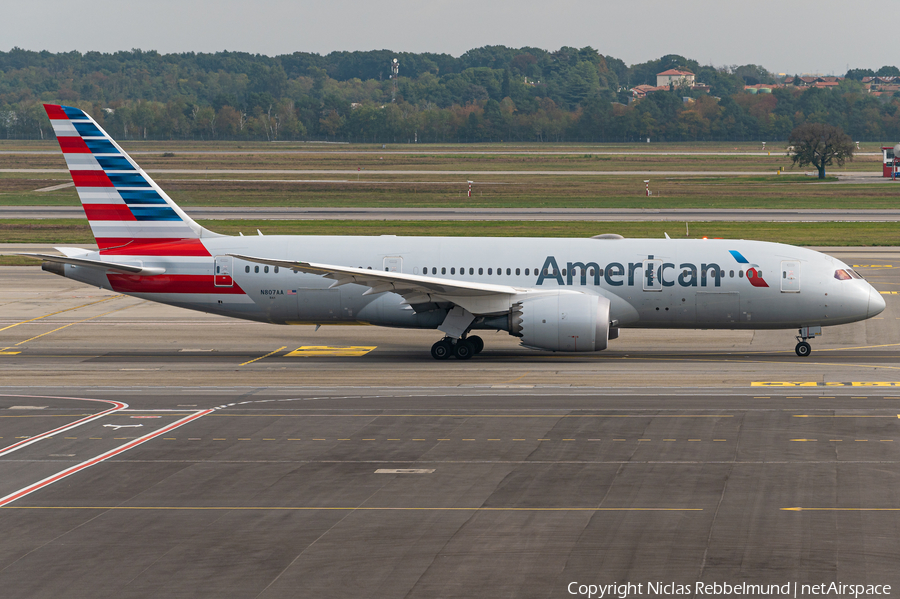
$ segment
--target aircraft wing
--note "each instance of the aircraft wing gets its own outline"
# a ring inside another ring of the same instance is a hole
[[[95,260],[70,256],[63,256],[35,253],[22,253],[18,255],[33,257],[49,262],[92,268],[121,273],[143,276],[150,276],[162,274],[167,271],[165,268],[157,267],[148,267]]]
[[[391,292],[401,295],[408,304],[414,304],[445,301],[461,306],[474,314],[486,314],[506,311],[513,296],[528,292],[527,288],[463,281],[427,276],[365,269],[308,262],[263,258],[231,254],[235,258],[251,262],[276,266],[310,274],[317,274],[335,281],[330,288],[348,284],[358,284],[369,288],[363,295]]]

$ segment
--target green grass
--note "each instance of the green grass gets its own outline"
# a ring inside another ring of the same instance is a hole
[[[359,183],[354,181],[336,182],[233,181],[165,179],[159,181],[176,202],[189,211],[194,206],[223,207],[240,207],[477,208],[552,208],[725,209],[729,208],[758,209],[788,208],[793,209],[890,209],[898,207],[897,188],[892,183],[824,184],[802,175],[787,174],[768,177],[656,177],[651,179],[652,197],[646,197],[643,176],[596,177],[571,176],[498,176],[476,181],[471,198],[467,197],[465,180],[423,183],[410,177]],[[74,188],[38,193],[31,190],[48,186],[46,179],[27,182],[0,178],[0,206],[79,206]]]
[[[673,238],[684,238],[684,223],[639,222],[451,221],[200,221],[204,226],[219,233],[236,235],[240,232],[253,236],[258,228],[266,235],[372,235],[504,237],[561,237],[584,238],[604,233],[617,233],[629,238],[662,238],[666,232]],[[691,222],[690,238],[708,237],[712,238],[751,239],[809,246],[900,246],[900,227],[895,223],[864,222],[860,223],[841,222],[789,223],[747,222]],[[42,221],[8,220],[0,221],[0,243],[92,243],[93,239],[86,221],[71,219],[47,220]]]

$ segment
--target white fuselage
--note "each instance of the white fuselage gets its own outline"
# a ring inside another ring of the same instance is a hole
[[[500,284],[530,290],[573,290],[610,299],[610,319],[620,327],[762,329],[841,324],[871,318],[885,308],[882,297],[863,279],[838,280],[834,271],[849,268],[840,261],[819,252],[783,244],[738,240],[486,238],[287,236],[207,237],[201,240],[211,256],[124,256],[93,253],[94,258],[166,268],[166,273],[153,278],[110,274],[66,265],[65,275],[98,286],[159,302],[229,316],[282,324],[317,324],[360,322],[386,326],[436,328],[446,316],[446,306],[411,307],[398,295],[388,292],[365,295],[366,287],[352,284],[328,290],[333,280],[230,258],[229,254],[324,263],[375,270],[386,270],[458,281]],[[211,286],[217,264],[231,275],[231,285]],[[474,328],[500,328],[488,318]]]

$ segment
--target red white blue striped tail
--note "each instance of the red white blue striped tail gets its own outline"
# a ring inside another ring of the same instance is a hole
[[[167,195],[90,116],[78,108],[45,104],[45,108],[63,153],[94,236],[101,252],[108,254],[151,255],[210,255],[200,241],[200,236],[216,236],[192,220]]]

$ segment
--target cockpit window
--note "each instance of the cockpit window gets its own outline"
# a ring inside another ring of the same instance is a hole
[[[840,269],[835,271],[834,278],[838,280],[849,280],[854,278],[848,270]]]

